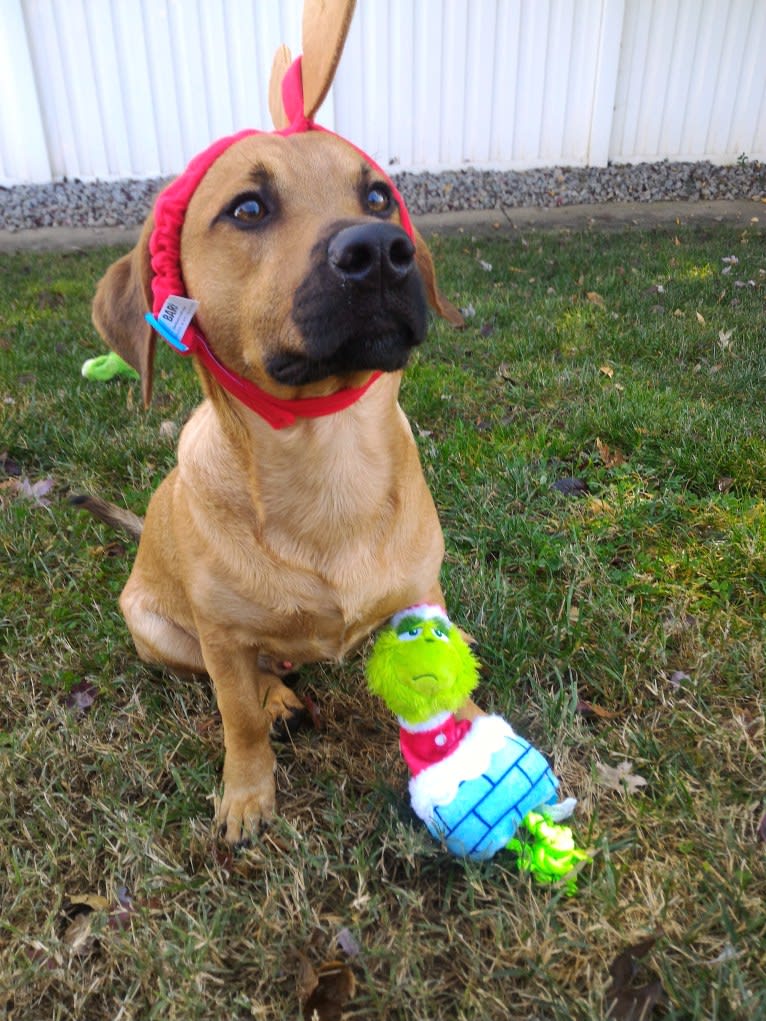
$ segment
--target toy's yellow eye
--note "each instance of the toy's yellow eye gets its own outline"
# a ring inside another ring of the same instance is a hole
[[[397,635],[400,641],[411,641],[417,639],[422,633],[422,627],[418,626],[410,629]]]

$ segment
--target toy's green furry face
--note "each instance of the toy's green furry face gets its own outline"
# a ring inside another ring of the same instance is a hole
[[[388,628],[380,634],[366,667],[371,690],[382,698],[393,712],[404,721],[413,724],[421,723],[444,711],[454,712],[463,705],[476,685],[478,677],[478,663],[457,629],[444,618],[434,617],[426,619],[413,615],[399,620],[395,628]]]

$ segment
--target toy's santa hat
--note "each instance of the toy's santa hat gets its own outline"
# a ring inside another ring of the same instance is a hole
[[[431,604],[423,603],[414,605],[400,611],[393,615],[390,621],[390,626],[395,630],[405,619],[428,620],[438,619],[444,624],[446,628],[451,628],[452,624],[444,608],[437,604]]]

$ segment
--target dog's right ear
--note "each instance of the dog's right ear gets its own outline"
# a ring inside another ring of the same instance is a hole
[[[151,273],[149,240],[153,227],[153,215],[146,220],[136,247],[109,268],[98,284],[92,308],[92,320],[97,330],[108,346],[118,354],[140,374],[144,408],[151,403],[156,335],[143,316],[152,308]]]

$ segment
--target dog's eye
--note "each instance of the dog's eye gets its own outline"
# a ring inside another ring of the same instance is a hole
[[[371,213],[378,214],[385,213],[390,209],[392,202],[391,195],[387,187],[383,185],[375,185],[369,189],[366,199],[367,207]]]
[[[259,197],[255,196],[251,196],[236,203],[232,209],[231,215],[238,221],[243,224],[254,224],[260,222],[265,216],[267,211],[265,205]]]

